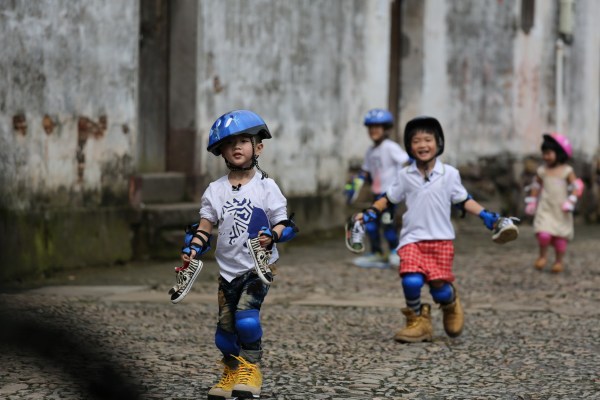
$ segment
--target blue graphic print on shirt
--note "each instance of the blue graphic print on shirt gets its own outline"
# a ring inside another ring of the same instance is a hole
[[[249,238],[255,238],[260,230],[262,226],[269,226],[269,222],[266,213],[261,209],[254,206],[249,199],[237,199],[237,198],[225,203],[223,207],[223,215],[231,215],[234,219],[229,236],[229,245],[233,244],[236,240],[246,232],[248,232]]]

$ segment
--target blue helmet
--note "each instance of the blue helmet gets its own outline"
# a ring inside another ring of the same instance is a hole
[[[242,134],[253,135],[257,135],[262,139],[268,139],[272,137],[266,124],[262,118],[254,112],[246,110],[235,110],[224,114],[215,121],[211,128],[209,135],[209,141],[207,150],[218,156],[221,154],[219,147],[223,140],[229,137]]]
[[[389,111],[382,109],[373,109],[368,111],[364,119],[364,126],[381,125],[387,128],[391,128],[394,123],[394,119],[392,115]]]

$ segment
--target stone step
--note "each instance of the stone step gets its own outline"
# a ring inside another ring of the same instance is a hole
[[[159,173],[146,173],[134,176],[130,180],[129,192],[131,205],[137,208],[143,205],[152,204],[176,203],[185,201],[186,197],[186,174],[178,172],[163,172]]]
[[[143,258],[154,258],[159,259],[174,258],[178,257],[184,239],[186,226],[199,221],[199,214],[200,204],[195,202],[180,202],[178,203],[156,204],[148,204],[142,203],[137,210],[136,224],[138,228],[135,241],[139,246],[135,251]]]

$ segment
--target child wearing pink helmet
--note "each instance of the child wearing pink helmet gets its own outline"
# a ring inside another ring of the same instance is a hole
[[[566,252],[568,241],[572,239],[574,235],[573,212],[578,199],[581,195],[583,188],[582,181],[576,176],[572,167],[566,163],[573,155],[572,147],[569,141],[565,136],[558,133],[543,134],[543,141],[541,148],[544,165],[539,166],[529,194],[525,199],[526,206],[525,213],[534,216],[533,224],[539,247],[539,255],[534,264],[535,269],[541,270],[545,268],[548,259],[547,255],[549,246],[555,247],[555,261],[551,268],[551,272],[560,274],[564,269],[563,259]]]

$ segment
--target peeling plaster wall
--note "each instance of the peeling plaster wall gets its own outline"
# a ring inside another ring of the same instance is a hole
[[[2,2],[0,6],[0,35],[2,42],[0,53],[0,138],[0,206],[12,209],[27,209],[49,204],[63,206],[110,204],[116,198],[125,198],[116,202],[126,204],[127,178],[131,172],[137,127],[137,75],[139,3],[133,0],[115,2],[47,0]]]
[[[439,117],[447,135],[445,160],[455,164],[467,163],[485,157],[508,153],[517,158],[538,153],[543,132],[559,129],[571,137],[578,157],[588,162],[597,151],[600,137],[598,116],[600,92],[599,76],[600,64],[600,28],[595,20],[600,13],[600,3],[593,0],[577,0],[575,7],[574,42],[566,47],[564,79],[564,121],[557,121],[556,86],[556,48],[559,1],[535,1],[535,21],[530,32],[526,35],[520,27],[521,2],[517,0],[465,0],[457,1],[435,0],[406,0],[403,4],[404,52],[402,77],[401,124],[418,114],[429,114]]]
[[[224,161],[205,152],[209,129],[216,118],[231,109],[246,108],[259,113],[266,121],[274,138],[265,142],[265,150],[259,161],[262,168],[278,181],[286,195],[307,195],[318,196],[341,192],[349,158],[363,158],[369,140],[361,119],[369,108],[387,106],[389,63],[389,0],[315,1],[274,1],[270,0],[228,1],[209,0],[200,2],[198,38],[199,47],[198,62],[198,118],[201,137],[196,149],[203,154],[196,167],[207,171],[212,178],[225,174]]]

